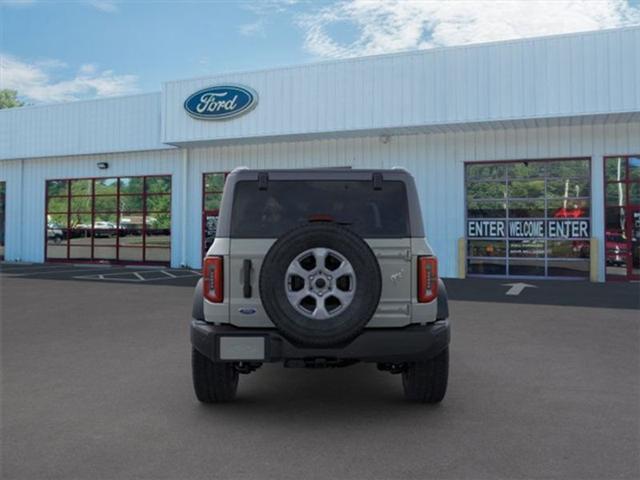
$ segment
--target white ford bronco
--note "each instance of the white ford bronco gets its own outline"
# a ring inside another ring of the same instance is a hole
[[[360,361],[377,363],[378,369],[401,375],[406,399],[435,404],[443,399],[447,386],[450,331],[446,290],[437,273],[437,261],[425,238],[419,202],[413,177],[404,169],[378,170],[326,169],[292,170],[253,170],[238,168],[228,176],[222,199],[216,237],[204,259],[203,276],[196,287],[192,312],[191,330],[193,383],[198,401],[209,403],[230,401],[236,397],[239,375],[250,373],[266,362],[281,362],[287,367],[343,367]]]

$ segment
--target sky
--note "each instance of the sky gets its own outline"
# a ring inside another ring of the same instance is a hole
[[[233,72],[299,64],[330,59],[584,31],[640,25],[640,0],[457,0],[441,1],[419,0],[246,0],[231,1],[160,0],[0,0],[0,88],[15,89],[27,104],[42,104],[159,91],[163,81]]]

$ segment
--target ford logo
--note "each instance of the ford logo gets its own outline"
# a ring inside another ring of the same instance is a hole
[[[222,85],[218,86],[214,86],[200,90],[188,97],[184,103],[184,107],[188,114],[194,118],[208,120],[222,120],[232,118],[248,112],[256,106],[258,98],[257,93],[251,89],[247,87],[236,85]]]
[[[258,310],[252,307],[242,307],[238,309],[239,312],[245,315],[252,315],[256,313],[257,311]]]

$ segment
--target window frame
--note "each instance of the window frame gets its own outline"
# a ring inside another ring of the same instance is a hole
[[[635,275],[632,273],[633,267],[628,261],[633,261],[631,252],[632,242],[629,238],[627,241],[627,270],[626,275],[613,275],[607,274],[607,249],[606,244],[607,240],[607,208],[620,208],[624,209],[625,213],[629,211],[640,210],[640,202],[632,205],[629,195],[630,185],[635,184],[640,185],[640,177],[636,179],[631,179],[630,172],[631,174],[629,158],[640,158],[640,153],[637,154],[629,154],[609,155],[603,156],[602,168],[603,176],[603,225],[602,236],[604,244],[604,253],[602,261],[605,274],[605,281],[629,281],[640,280],[640,275]],[[623,180],[609,180],[607,177],[607,160],[621,158],[625,160],[625,176]],[[607,186],[616,184],[620,184],[624,185],[624,204],[621,206],[607,203]],[[625,231],[628,229],[625,224]]]
[[[590,188],[588,196],[571,197],[572,200],[589,201],[588,215],[579,219],[589,221],[590,236],[593,237],[593,204],[592,157],[560,157],[529,159],[489,160],[464,162],[464,177],[463,181],[464,211],[465,265],[465,272],[470,277],[503,278],[542,279],[588,279],[588,276],[549,276],[549,262],[565,261],[578,263],[589,261],[590,255],[586,259],[582,258],[550,257],[548,243],[563,239],[549,238],[546,231],[544,237],[526,238],[510,238],[507,232],[504,238],[497,238],[477,237],[469,238],[467,228],[468,220],[479,217],[469,217],[469,201],[479,199],[469,199],[467,192],[467,183],[472,182],[504,183],[505,196],[499,199],[483,198],[478,200],[485,201],[503,201],[505,205],[505,217],[480,217],[483,220],[495,220],[504,221],[505,225],[509,226],[509,220],[517,219],[538,220],[546,221],[554,218],[549,215],[549,202],[559,198],[550,198],[548,194],[548,181],[559,178],[554,176],[550,177],[549,169],[545,168],[544,173],[528,177],[512,177],[509,173],[509,165],[523,163],[541,163],[550,164],[554,162],[585,161],[588,167],[584,175],[571,175],[567,179],[587,179]],[[509,197],[509,185],[511,180],[527,181],[532,180],[544,180],[544,195],[540,197]],[[522,240],[539,241],[543,242],[544,256],[540,257],[513,257],[509,255],[511,241],[524,241]],[[539,201],[544,201],[544,216],[528,217],[513,217],[509,215],[511,201]],[[505,242],[505,251],[504,256],[470,256],[469,241],[500,241]],[[544,275],[513,275],[509,273],[510,260],[534,260],[542,262],[544,269]],[[469,261],[481,261],[488,258],[500,262],[505,262],[504,274],[468,273]],[[504,165],[504,174],[499,178],[483,179],[476,176],[469,177],[468,172],[469,165]],[[589,239],[570,240],[566,238],[566,242],[589,242]]]
[[[168,214],[171,219],[172,211],[173,179],[171,174],[150,174],[148,175],[129,175],[94,177],[62,178],[45,179],[44,249],[45,262],[75,263],[103,263],[124,264],[171,265],[171,233],[168,247],[146,246],[147,230],[152,231],[157,229],[147,228],[146,221],[149,214],[160,213]],[[121,245],[121,220],[122,216],[121,201],[122,196],[142,196],[142,210],[138,212],[125,212],[128,213],[138,213],[142,218],[142,224],[140,232],[141,244],[134,247]],[[96,258],[95,252],[96,248],[95,238],[97,215],[115,215],[114,244],[104,245],[106,247],[115,247],[115,258]],[[91,240],[90,245],[90,258],[71,258],[72,238],[72,215],[83,215],[90,216],[91,220],[89,231]],[[49,258],[48,253],[48,247],[49,215],[66,215],[66,226],[60,229],[66,242],[66,254],[64,258]],[[147,193],[147,178],[164,177],[168,179],[170,191],[166,193]],[[168,210],[156,211],[147,211],[147,197],[161,195],[169,197]],[[142,191],[138,193],[121,193],[121,180],[129,178],[142,179]],[[116,211],[96,211],[96,198],[112,197],[116,196]],[[71,189],[71,181],[91,181],[91,194],[73,195]],[[96,193],[96,182],[107,179],[116,179],[116,193]],[[62,198],[67,200],[67,207],[66,212],[49,212],[49,198]],[[90,198],[91,207],[89,211],[72,211],[72,198]],[[120,249],[139,249],[142,254],[140,261],[134,260],[121,260]],[[168,251],[168,261],[157,261],[147,260],[147,249],[150,254],[153,249],[163,249]],[[66,195],[49,195],[50,182],[66,182]],[[171,223],[169,229],[171,231]]]

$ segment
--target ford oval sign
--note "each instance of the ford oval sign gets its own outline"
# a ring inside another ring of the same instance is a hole
[[[203,89],[189,96],[184,103],[184,107],[190,116],[198,119],[209,120],[221,120],[233,118],[248,112],[256,106],[258,98],[257,93],[251,89],[247,87],[236,85],[220,85]]]

